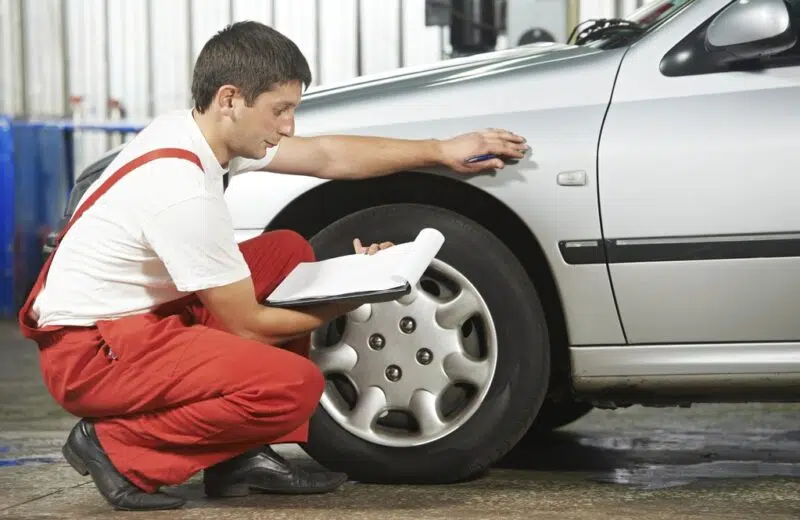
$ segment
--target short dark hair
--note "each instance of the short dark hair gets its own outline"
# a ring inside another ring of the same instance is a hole
[[[210,105],[219,88],[226,84],[234,85],[241,90],[247,104],[251,105],[259,95],[272,89],[276,86],[291,81],[300,81],[306,89],[311,84],[312,76],[308,62],[296,44],[290,39],[273,28],[254,21],[243,21],[228,25],[206,42],[197,59],[194,67],[191,91],[195,107],[200,112],[204,112]]]

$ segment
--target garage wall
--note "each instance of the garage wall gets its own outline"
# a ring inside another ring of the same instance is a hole
[[[23,84],[15,78],[15,71],[22,71],[21,28],[21,15],[19,2],[12,0],[0,0],[0,114],[7,113],[12,113],[24,106],[22,92]]]
[[[272,25],[295,40],[310,61],[316,84],[341,82],[362,74],[381,72],[403,66],[427,63],[445,58],[449,51],[447,30],[425,26],[425,0],[26,0],[0,0],[0,113],[46,117],[78,116],[90,119],[104,119],[109,116],[108,103],[122,103],[128,118],[144,121],[155,114],[190,104],[189,91],[192,64],[205,41],[230,21],[253,19]],[[580,19],[628,14],[645,0],[578,0]],[[534,2],[540,0],[507,0],[511,2]],[[569,0],[562,0],[564,10]]]
[[[44,113],[59,112],[63,105],[66,89],[65,56],[61,49],[61,44],[65,35],[62,4],[62,0],[0,0],[0,113],[12,114],[23,113],[32,106]],[[27,73],[21,74],[24,69]]]
[[[108,99],[120,101],[132,119],[146,119],[157,113],[187,105],[190,100],[188,90],[192,64],[205,41],[230,21],[253,19],[272,25],[296,41],[308,58],[317,84],[344,81],[358,75],[440,60],[445,50],[442,28],[424,26],[425,0],[119,0],[0,0],[0,113],[33,115],[39,117],[70,115],[77,109],[84,118],[106,118]]]

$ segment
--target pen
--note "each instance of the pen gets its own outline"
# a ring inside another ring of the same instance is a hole
[[[484,161],[487,160],[491,159],[496,158],[496,155],[492,154],[485,154],[483,155],[476,156],[469,158],[466,162],[467,164]]]

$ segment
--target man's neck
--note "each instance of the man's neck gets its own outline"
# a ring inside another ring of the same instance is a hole
[[[213,119],[214,116],[210,112],[200,113],[193,108],[191,113],[201,132],[222,168],[226,168],[231,158],[230,152],[224,144],[221,137],[216,130],[217,127]]]

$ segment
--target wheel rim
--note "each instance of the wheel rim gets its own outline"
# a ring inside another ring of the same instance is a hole
[[[495,326],[486,303],[472,283],[457,270],[436,259],[412,292],[398,301],[363,306],[312,334],[311,358],[325,374],[327,382],[320,404],[334,421],[350,433],[374,444],[396,447],[407,447],[427,444],[450,434],[463,425],[477,410],[487,394],[494,376],[498,352]]]

